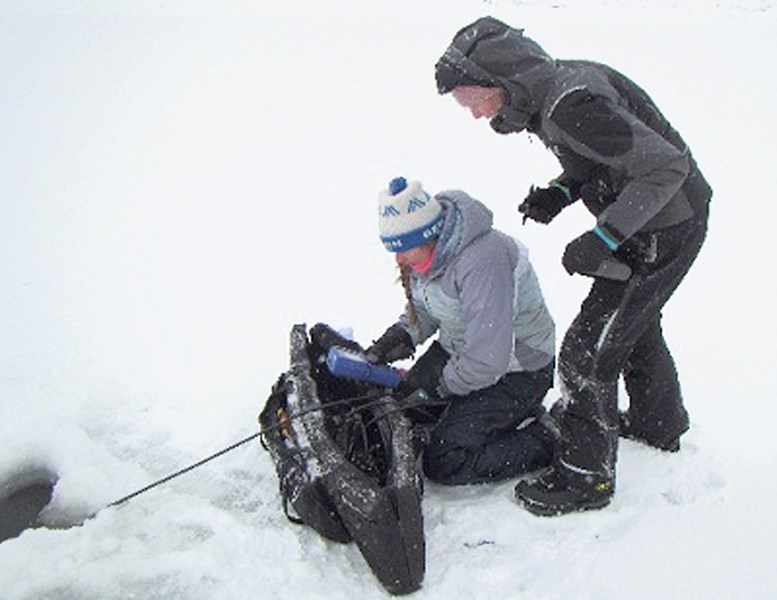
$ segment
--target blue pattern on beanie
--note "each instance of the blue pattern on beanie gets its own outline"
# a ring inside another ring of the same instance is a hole
[[[441,208],[437,200],[425,192],[418,181],[409,182],[402,176],[391,179],[386,190],[379,194],[379,227],[381,240],[388,251],[395,252],[404,252],[433,240],[439,235],[443,220]]]
[[[417,229],[394,236],[382,236],[381,239],[385,248],[391,252],[403,252],[422,245],[435,239],[438,237],[443,224],[443,216],[441,212],[433,222]]]

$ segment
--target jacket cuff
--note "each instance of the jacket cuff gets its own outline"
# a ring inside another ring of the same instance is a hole
[[[439,379],[434,391],[435,395],[440,399],[445,398],[452,395],[452,394],[445,384],[442,375]]]
[[[549,182],[549,187],[555,187],[563,192],[567,200],[567,204],[572,204],[579,197],[580,183],[570,178],[561,175],[561,176]]]
[[[620,239],[609,230],[602,225],[597,225],[592,231],[606,244],[611,251],[617,250],[620,244],[624,240]]]

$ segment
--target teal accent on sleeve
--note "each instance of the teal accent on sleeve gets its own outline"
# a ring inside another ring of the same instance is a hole
[[[566,196],[569,203],[573,203],[574,199],[572,196],[570,188],[562,184],[556,180],[552,180],[549,185],[550,187],[554,187],[562,191]]]
[[[617,250],[618,244],[603,230],[597,225],[592,231],[613,251]]]

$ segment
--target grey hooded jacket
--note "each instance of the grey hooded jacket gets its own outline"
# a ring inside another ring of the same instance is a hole
[[[492,228],[493,214],[488,208],[462,191],[447,191],[434,196],[442,204],[445,215],[432,266],[427,275],[411,274],[410,284],[413,312],[407,307],[399,321],[417,345],[439,332],[438,341],[451,356],[443,371],[442,382],[451,394],[462,395],[493,385],[508,372],[537,370],[551,363],[555,350],[554,324],[546,305],[526,248],[520,242]]]
[[[512,28],[492,17],[484,17],[460,30],[436,65],[438,92],[445,94],[460,85],[499,86],[507,91],[505,106],[490,124],[499,134],[526,130],[537,135],[559,159],[564,172],[557,179],[571,188],[576,200],[579,196],[598,220],[598,224],[620,242],[640,231],[649,231],[683,222],[694,214],[694,207],[709,201],[711,190],[696,166],[688,147],[644,91],[620,73],[604,65],[586,61],[554,60],[534,41],[524,36],[522,30]]]

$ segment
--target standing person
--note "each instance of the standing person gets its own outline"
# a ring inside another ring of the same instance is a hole
[[[423,471],[430,480],[445,484],[468,484],[509,478],[548,466],[552,457],[552,439],[539,420],[544,410],[542,400],[553,383],[555,346],[554,325],[524,245],[492,228],[492,211],[462,191],[446,191],[430,197],[418,182],[396,177],[379,195],[379,232],[385,248],[395,254],[408,301],[404,313],[365,353],[372,363],[387,363],[412,356],[415,347],[438,333],[438,337],[412,367],[403,386],[406,392],[418,388],[443,401],[424,407],[434,417],[423,451]],[[412,419],[421,411],[409,411]]]
[[[663,450],[676,451],[689,423],[675,367],[661,330],[661,310],[694,261],[706,235],[710,189],[684,141],[642,89],[610,67],[588,61],[551,59],[537,43],[493,17],[482,18],[460,30],[435,67],[438,92],[449,93],[476,118],[487,117],[496,133],[533,132],[558,158],[563,172],[546,187],[532,188],[519,208],[524,217],[547,225],[563,208],[581,198],[596,220],[595,226],[569,243],[561,259],[566,271],[594,278],[592,287],[562,343],[558,362],[563,396],[551,411],[559,427],[559,442],[552,468],[535,479],[518,482],[516,499],[534,514],[551,515],[607,506],[614,492],[618,433]],[[622,373],[631,405],[619,418],[616,385]]]

